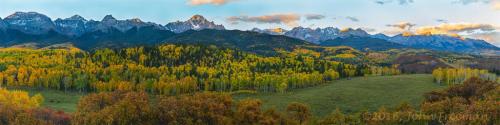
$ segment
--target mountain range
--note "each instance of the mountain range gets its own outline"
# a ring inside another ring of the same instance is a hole
[[[321,45],[340,45],[351,46],[355,48],[365,47],[370,48],[377,48],[377,50],[383,50],[390,49],[394,43],[398,46],[406,46],[403,48],[429,49],[439,51],[453,52],[475,54],[487,54],[500,55],[500,48],[493,45],[483,40],[464,38],[454,36],[442,35],[406,35],[400,34],[391,37],[380,33],[372,35],[361,29],[351,29],[353,28],[340,29],[331,27],[311,29],[313,28],[296,27],[288,31],[284,30],[264,29],[259,29],[255,28],[250,31],[258,32],[273,35],[283,35],[308,41]],[[365,46],[367,45],[380,45],[378,46]],[[351,43],[355,40],[357,43],[353,44]],[[332,40],[337,42],[332,44]],[[388,45],[390,46],[383,46]]]
[[[78,15],[63,19],[59,18],[54,21],[47,16],[36,12],[17,12],[0,20],[0,46],[9,46],[27,43],[36,43],[42,46],[47,46],[60,43],[71,43],[80,48],[87,49],[91,49],[103,47],[123,47],[135,45],[149,45],[167,42],[180,43],[191,43],[195,42],[203,44],[228,45],[230,47],[238,47],[244,50],[251,50],[256,52],[260,52],[264,50],[271,50],[275,47],[289,49],[286,45],[313,45],[313,44],[325,46],[350,46],[357,49],[363,50],[367,49],[376,50],[381,50],[407,48],[427,49],[441,51],[480,54],[486,53],[500,55],[500,48],[490,44],[483,40],[464,38],[460,38],[444,35],[417,35],[407,36],[403,35],[389,36],[382,34],[376,34],[372,35],[361,29],[351,29],[353,28],[340,29],[332,27],[311,29],[313,28],[296,27],[290,30],[280,29],[261,29],[255,28],[249,31],[228,30],[222,25],[215,24],[213,21],[209,21],[201,15],[195,15],[187,21],[179,21],[173,22],[163,25],[150,22],[145,22],[137,18],[123,20],[119,20],[110,15],[106,15],[101,21],[88,20]]]

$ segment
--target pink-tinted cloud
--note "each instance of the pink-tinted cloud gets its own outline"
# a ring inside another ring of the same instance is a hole
[[[496,10],[500,10],[500,1],[497,1],[493,3],[494,5],[494,9]]]
[[[272,14],[274,15],[255,16],[232,16],[227,18],[227,21],[231,23],[232,24],[237,24],[241,22],[261,23],[262,24],[266,23],[271,24],[285,24],[289,26],[296,26],[299,24],[297,23],[301,18],[301,16],[297,14]]]
[[[495,26],[488,24],[483,24],[463,23],[459,23],[449,24],[445,23],[447,24],[441,24],[437,26],[430,26],[420,27],[416,29],[416,34],[424,35],[441,34],[457,36],[458,33],[468,33],[476,31],[493,31],[497,28]]]
[[[199,5],[211,4],[216,5],[222,5],[232,1],[237,1],[235,0],[188,0],[188,3],[191,5],[196,5],[194,6]]]
[[[481,39],[486,41],[492,44],[500,47],[500,32],[489,32],[487,33],[481,33],[468,35],[467,37],[469,37],[477,39]]]

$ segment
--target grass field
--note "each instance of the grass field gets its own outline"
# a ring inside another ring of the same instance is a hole
[[[385,106],[389,108],[399,104],[404,101],[406,101],[416,106],[420,103],[423,98],[422,94],[436,89],[443,88],[443,86],[439,86],[433,83],[431,75],[418,74],[416,75],[384,76],[376,77],[362,77],[335,81],[329,84],[308,88],[295,90],[285,93],[268,93],[246,94],[233,95],[235,100],[239,100],[247,98],[256,98],[261,99],[264,103],[264,108],[276,107],[277,109],[282,110],[291,102],[299,102],[307,104],[311,107],[312,111],[315,116],[323,116],[328,114],[339,108],[343,111],[348,113],[366,110],[376,110],[381,106]],[[42,106],[70,112],[75,112],[79,98],[84,95],[83,93],[69,92],[65,92],[53,90],[39,89],[21,89],[27,91],[31,94],[41,93],[45,99]]]
[[[331,83],[320,86],[303,89],[295,90],[285,93],[266,93],[248,94],[232,95],[237,100],[249,98],[257,98],[262,100],[265,108],[275,107],[279,110],[284,110],[289,102],[298,102],[308,104],[315,116],[324,116],[334,111],[338,108],[342,111],[349,113],[366,110],[372,111],[377,110],[380,106],[384,106],[387,108],[391,108],[405,101],[415,106],[419,105],[423,98],[423,93],[442,88],[445,86],[439,86],[433,83],[431,75],[421,74],[414,75],[385,76],[375,77],[363,77],[335,81]]]
[[[75,112],[77,107],[77,104],[80,98],[81,97],[85,95],[84,93],[72,92],[65,92],[56,90],[40,89],[30,89],[29,89],[24,88],[19,90],[22,90],[27,91],[32,95],[40,93],[44,98],[44,102],[42,103],[42,107],[46,107],[67,112]]]

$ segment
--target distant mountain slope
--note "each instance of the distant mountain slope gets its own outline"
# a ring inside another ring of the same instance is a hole
[[[472,39],[468,38],[461,38],[444,35],[415,35],[405,36],[401,34],[392,37],[381,34],[370,35],[365,31],[361,29],[352,29],[348,28],[343,30],[334,27],[318,28],[314,29],[310,28],[296,27],[289,31],[281,30],[283,32],[273,32],[273,29],[265,29],[263,30],[255,28],[250,31],[274,35],[283,35],[291,37],[308,41],[319,44],[326,45],[321,42],[342,38],[345,41],[356,41],[356,39],[352,40],[347,40],[349,39],[359,37],[369,37],[381,39],[414,48],[426,49],[433,50],[449,52],[455,52],[472,54],[491,55],[500,55],[500,48],[493,45],[483,40]]]
[[[460,38],[444,35],[415,35],[409,36],[398,35],[391,37],[387,37],[386,40],[416,48],[428,49],[432,50],[443,51],[453,52],[470,53],[475,54],[488,53],[495,53],[500,54],[500,48],[497,47],[483,40],[479,40],[466,38]]]
[[[319,44],[322,41],[330,40],[338,38],[344,38],[353,36],[366,37],[370,35],[363,30],[361,29],[354,29],[350,28],[344,29],[340,29],[332,27],[320,28],[313,29],[311,28],[300,27],[296,27],[291,30],[288,31],[280,28],[274,29],[263,29],[263,30],[256,28],[252,29],[251,31],[262,33],[264,33],[274,35],[283,35],[294,38],[300,39]]]
[[[52,30],[52,31],[56,31],[55,25],[50,18],[45,15],[39,13],[33,12],[17,12],[13,14],[8,16],[3,21],[7,24],[7,28],[12,29],[14,29],[25,33],[32,34],[43,34],[48,32]]]
[[[322,46],[349,46],[359,50],[366,50],[366,49],[379,51],[392,49],[396,49],[407,48],[406,46],[400,44],[387,41],[382,39],[367,37],[362,37],[352,36],[354,37],[341,38],[337,38],[332,40],[328,40],[320,42],[321,47]]]
[[[437,58],[431,56],[425,55],[401,55],[395,59],[393,63],[393,64],[397,64],[399,69],[403,72],[408,73],[432,73],[433,69],[441,67],[442,68],[446,68],[451,67]]]
[[[312,45],[312,43],[297,39],[284,36],[278,36],[258,33],[254,32],[234,30],[207,30],[196,31],[192,30],[181,33],[170,38],[164,41],[167,43],[173,43],[196,44],[205,44],[221,46],[225,47],[238,48],[245,51],[248,51],[266,55],[269,54],[274,54],[276,48],[280,48],[288,50],[292,50],[295,46],[300,45]]]
[[[4,22],[2,18],[0,18],[0,31],[5,30],[7,28],[7,24]]]
[[[160,43],[162,41],[175,35],[173,32],[165,30],[159,30],[153,26],[143,27],[137,28],[135,27],[127,31],[123,32],[117,29],[113,28],[109,29],[105,32],[101,31],[96,31],[83,34],[82,36],[74,39],[72,41],[76,46],[82,49],[87,50],[97,48],[117,48],[133,46],[138,45],[152,45]]]
[[[120,48],[141,45],[154,45],[162,43],[198,44],[215,45],[225,47],[233,48],[265,55],[269,55],[276,54],[276,49],[280,49],[291,50],[298,45],[312,45],[312,43],[297,39],[284,36],[277,36],[237,30],[209,30],[209,29],[197,31],[191,30],[179,34],[166,30],[160,30],[153,26],[139,27],[134,27],[124,32],[123,32],[115,28],[110,28],[105,31],[99,30],[85,33],[78,37],[70,37],[59,33],[55,31],[51,31],[47,33],[37,35],[29,34],[16,30],[9,29],[6,31],[0,31],[0,45],[5,47],[10,46],[23,44],[27,43],[34,44],[39,47],[49,46],[54,44],[69,43],[74,44],[75,46],[84,50],[90,50],[98,48]]]
[[[269,29],[264,29],[254,28],[251,30],[250,31],[262,33],[273,35],[283,35],[287,32],[289,31],[281,28]]]
[[[69,39],[67,36],[57,33],[56,31],[50,30],[45,33],[41,34],[28,34],[18,30],[12,29],[7,29],[5,30],[0,30],[0,46],[10,46],[19,44],[30,43],[35,43],[43,45],[47,45],[56,44],[69,41]]]

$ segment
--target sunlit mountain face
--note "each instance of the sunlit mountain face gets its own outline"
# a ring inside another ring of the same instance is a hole
[[[500,125],[499,109],[500,77],[500,0],[287,0],[0,0],[0,125],[334,125],[405,125],[410,124],[453,125],[457,124]]]

